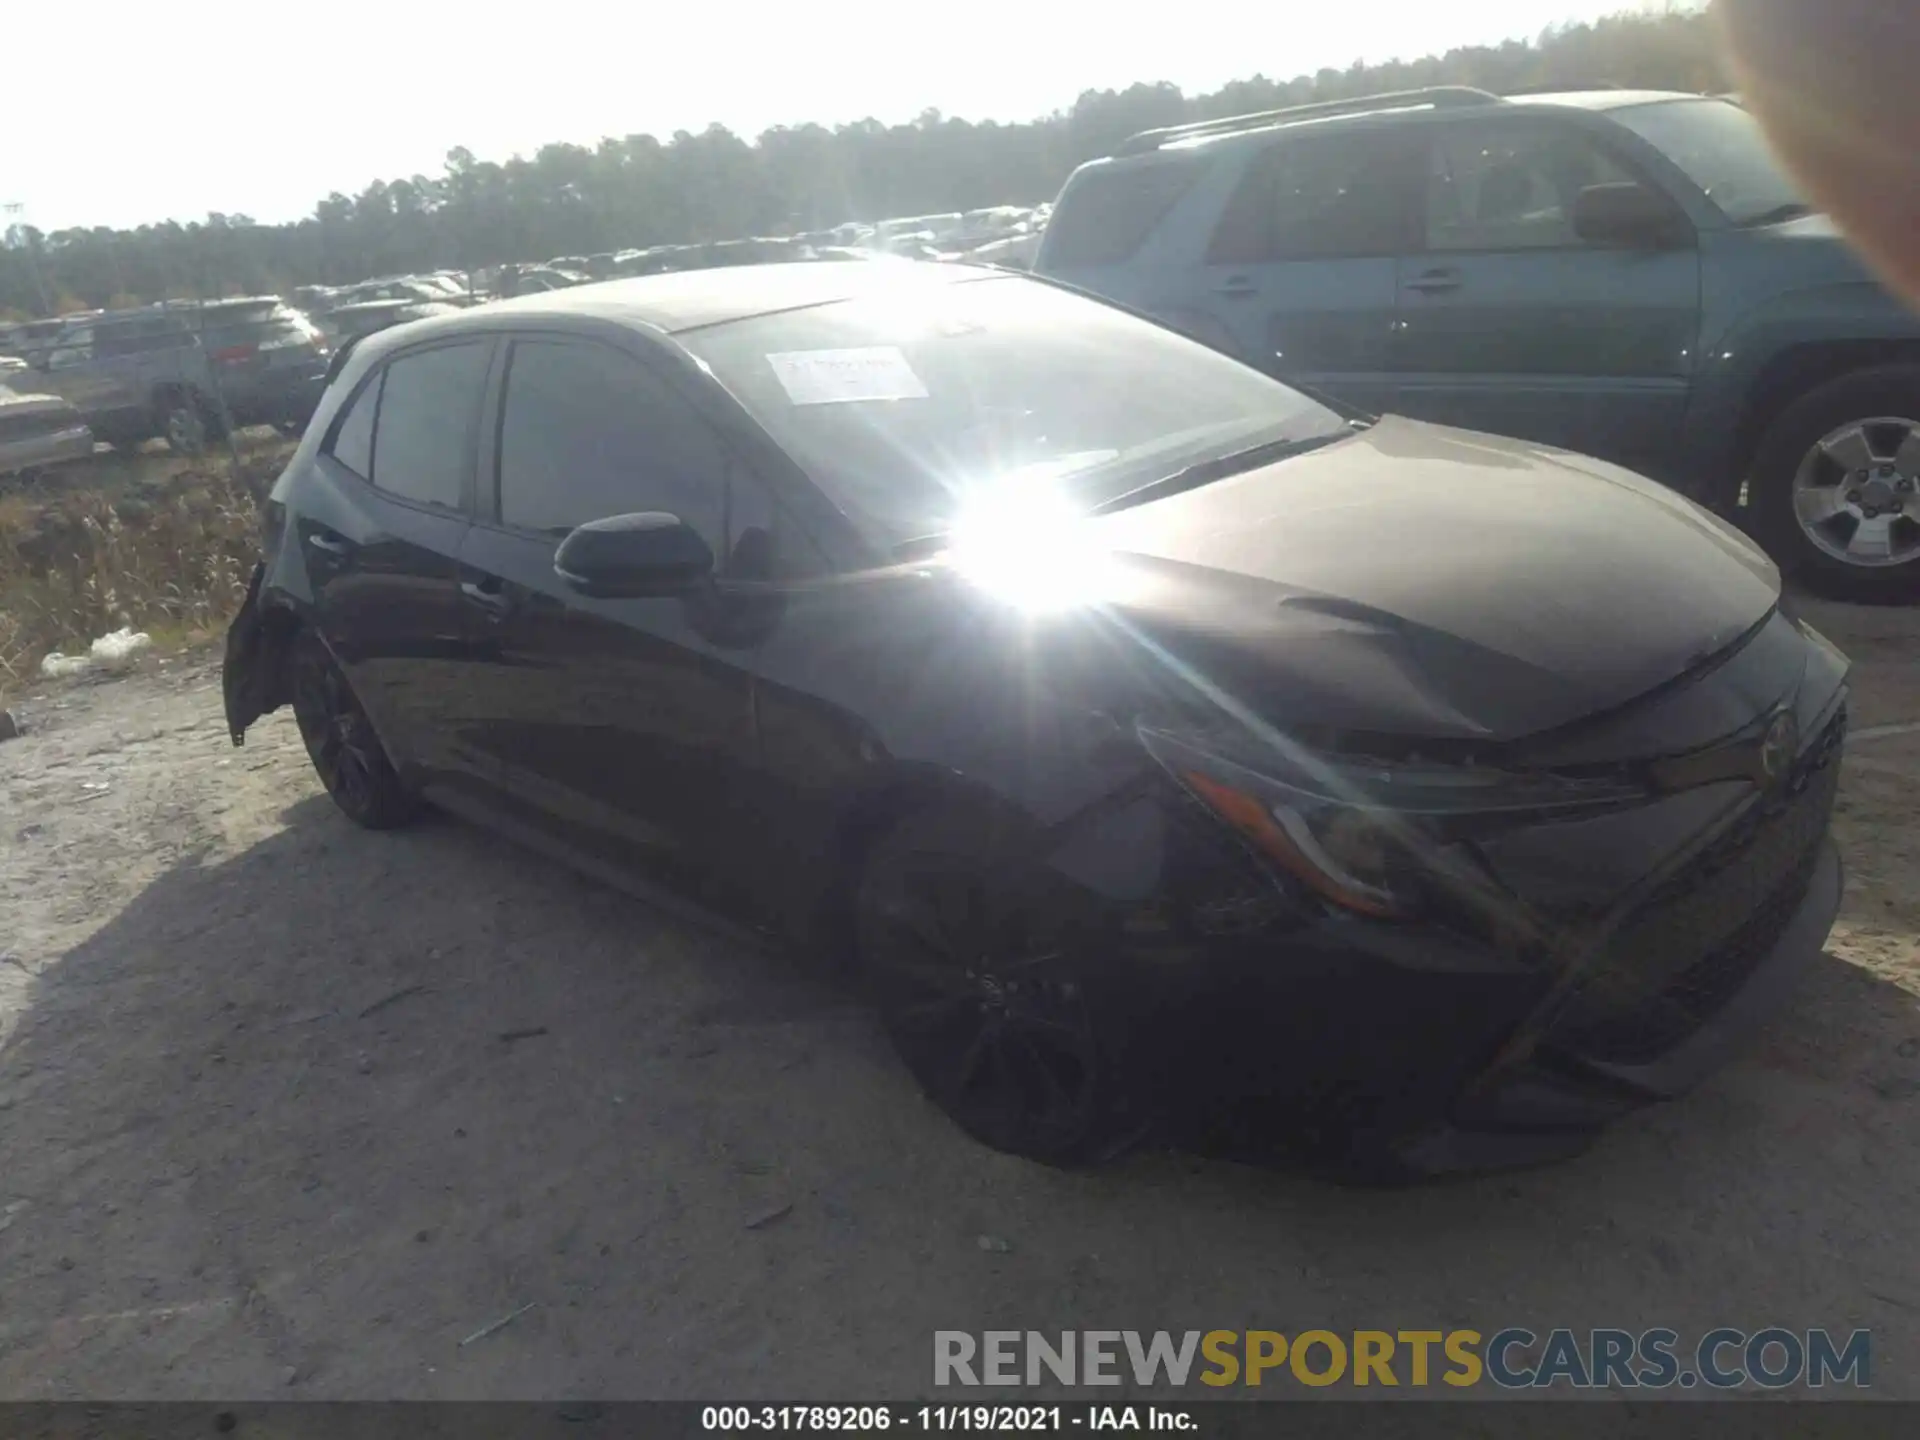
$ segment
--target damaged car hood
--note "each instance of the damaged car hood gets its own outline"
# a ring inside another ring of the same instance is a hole
[[[1125,580],[1104,612],[1212,697],[1242,704],[1269,721],[1390,735],[1498,742],[1534,735],[1634,700],[1727,650],[1773,612],[1780,587],[1772,562],[1739,532],[1676,493],[1606,463],[1534,445],[1390,417],[1340,443],[1095,520],[1101,542],[1124,560]]]

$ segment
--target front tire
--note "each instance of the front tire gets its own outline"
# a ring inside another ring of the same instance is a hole
[[[305,748],[326,791],[343,813],[365,829],[393,829],[413,819],[420,809],[417,797],[402,783],[346,677],[314,632],[303,629],[295,639],[287,661],[291,671],[292,708]]]
[[[1788,406],[1762,435],[1751,480],[1754,531],[1785,572],[1797,574],[1812,587],[1841,599],[1885,603],[1920,598],[1920,366],[1896,365],[1854,372],[1819,386]]]
[[[1091,929],[1078,899],[1019,850],[1014,827],[964,809],[936,809],[911,815],[878,843],[868,860],[856,903],[857,950],[897,1053],[926,1093],[963,1131],[994,1149],[1055,1166],[1080,1166],[1113,1158],[1147,1128],[1122,1094],[1116,1030],[1103,980],[1089,965]]]

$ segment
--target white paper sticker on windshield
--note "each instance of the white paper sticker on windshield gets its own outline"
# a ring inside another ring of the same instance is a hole
[[[864,347],[856,348],[770,353],[766,358],[795,406],[861,401],[928,398],[928,392],[898,347]]]

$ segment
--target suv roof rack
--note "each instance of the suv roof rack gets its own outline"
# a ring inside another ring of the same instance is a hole
[[[1499,103],[1501,97],[1489,91],[1467,86],[1445,85],[1378,94],[1354,99],[1312,103],[1143,131],[1122,142],[1112,153],[1117,157],[1154,151],[1171,142],[1259,129],[1294,120],[1354,114],[1418,105],[1440,107],[1473,106]]]
[[[1539,95],[1591,92],[1619,91],[1629,88],[1619,82],[1610,80],[1581,80],[1559,83],[1545,83],[1516,88],[1503,92],[1503,98],[1524,98]]]

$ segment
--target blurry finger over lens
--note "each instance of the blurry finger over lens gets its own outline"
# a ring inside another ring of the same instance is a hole
[[[1831,212],[1862,250],[1915,301],[1920,303],[1920,107],[1913,100],[1913,69],[1920,56],[1920,0],[1718,0],[1717,7],[1741,92],[1812,199]]]

